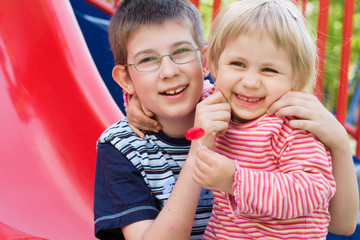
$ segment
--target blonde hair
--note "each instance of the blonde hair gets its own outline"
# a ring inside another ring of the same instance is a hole
[[[212,26],[209,38],[208,55],[208,64],[216,71],[218,62],[221,54],[229,40],[236,39],[241,34],[249,34],[253,33],[268,34],[273,40],[277,47],[284,49],[290,55],[292,69],[294,73],[293,91],[301,91],[314,84],[316,76],[316,63],[317,55],[315,42],[309,31],[307,23],[299,8],[293,4],[290,0],[240,0],[229,5],[219,13]]]

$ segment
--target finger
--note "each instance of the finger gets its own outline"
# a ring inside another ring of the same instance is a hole
[[[197,155],[198,156],[197,161],[199,168],[200,169],[205,173],[209,172],[216,162],[217,159],[213,157],[217,155],[217,153],[209,149],[205,146],[202,149],[198,150]]]
[[[204,172],[199,169],[197,165],[195,165],[193,172],[193,177],[194,181],[198,183],[200,185],[204,187],[205,183],[204,182],[205,176]]]
[[[289,107],[285,107],[278,110],[275,114],[277,117],[282,118],[288,116],[290,116],[303,119],[311,119],[311,111],[307,108],[296,106],[291,106]]]
[[[215,111],[212,109],[208,109],[208,111],[205,110],[207,109],[201,109],[203,110],[199,110],[196,114],[196,120],[203,122],[210,121],[223,121],[227,122],[230,120],[231,116],[231,112],[227,110],[221,110]]]
[[[134,125],[136,125],[137,128],[148,131],[153,131],[158,132],[161,128],[160,124],[154,119],[151,118],[146,115],[140,110],[136,108],[132,109],[129,109],[128,112],[128,116],[127,116],[129,120],[128,121]]]
[[[223,103],[227,103],[226,99],[223,94],[219,91],[215,91],[214,93],[202,101],[203,102],[207,104]]]
[[[197,153],[197,157],[195,161],[195,164],[199,171],[205,174],[210,171],[211,166],[209,165],[208,161],[208,153],[206,153],[207,149],[206,147],[203,148],[198,150]]]
[[[308,92],[304,91],[289,91],[284,94],[283,95],[284,98],[291,98],[298,99],[309,100],[317,97],[314,96],[314,95]]]
[[[229,126],[228,121],[223,121],[219,120],[221,121],[213,121],[209,124],[208,124],[203,127],[206,133],[212,134],[225,133]]]
[[[145,138],[145,134],[140,130],[133,125],[131,124],[129,124],[130,127],[136,135],[143,139]]]
[[[220,103],[208,105],[204,103],[199,103],[197,106],[196,111],[196,115],[199,116],[205,116],[215,120],[226,119],[230,119],[231,113],[231,108],[229,104],[227,103]]]
[[[145,115],[149,117],[153,117],[154,115],[154,113],[144,106],[142,104],[142,109]]]
[[[295,120],[290,120],[290,123],[289,123],[292,128],[297,129],[301,129],[306,130],[310,132],[314,129],[315,125],[314,123],[313,125],[313,122],[306,120],[297,120],[293,119]]]
[[[218,99],[222,102],[227,102],[227,100],[224,95],[220,90],[216,89],[215,88],[215,92],[218,96],[219,94]]]
[[[230,112],[231,110],[231,108],[229,104],[227,103],[214,103],[210,104],[206,103],[199,103],[197,108],[199,112],[200,111],[204,111],[208,112],[210,111],[214,112],[221,111],[225,111]]]
[[[312,95],[307,93],[301,92],[287,92],[279,99],[270,106],[267,112],[268,115],[273,115],[278,111],[283,108],[291,106],[306,107],[310,107],[315,106],[319,104],[318,100]]]
[[[201,186],[206,188],[206,187],[202,178],[203,174],[198,172],[196,168],[195,168],[193,172],[193,180],[198,184]]]

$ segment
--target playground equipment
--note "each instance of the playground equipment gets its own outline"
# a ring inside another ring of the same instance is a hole
[[[2,158],[0,164],[0,239],[78,239],[94,239],[92,205],[96,150],[96,141],[105,128],[123,117],[121,110],[122,104],[121,90],[111,79],[112,57],[107,44],[106,25],[115,7],[100,0],[73,0],[69,1],[47,0],[34,1],[0,1],[0,129],[2,137],[0,141],[0,154]],[[320,9],[319,26],[326,26],[329,2],[320,0],[320,4],[325,4]],[[349,16],[345,22],[351,25],[351,18],[354,4],[354,0],[347,0],[345,11]],[[347,127],[348,131],[359,141],[360,136],[358,128]],[[222,1],[214,0],[213,16],[215,16]],[[349,31],[344,38],[344,49],[350,45]],[[344,50],[343,58],[345,63],[349,58],[349,52]],[[347,111],[337,111],[338,117],[341,120]],[[319,40],[318,46],[324,47],[327,39]],[[97,32],[97,38],[88,36],[88,32]],[[342,77],[341,84],[347,84],[347,75]],[[91,4],[90,10],[83,7],[84,3]],[[199,6],[199,1],[192,0],[194,4]],[[338,97],[346,100],[346,94]],[[323,28],[318,35],[325,33]],[[342,69],[347,71],[346,63]],[[344,107],[343,101],[338,108]],[[106,44],[100,46],[99,42]],[[360,151],[358,146],[357,155]]]
[[[94,239],[92,205],[96,150],[96,141],[101,133],[106,127],[120,119],[123,115],[111,97],[99,74],[88,50],[69,2],[54,0],[38,0],[34,1],[0,1],[0,110],[0,130],[1,134],[0,147],[1,160],[0,165],[0,239],[70,239],[85,240]]]

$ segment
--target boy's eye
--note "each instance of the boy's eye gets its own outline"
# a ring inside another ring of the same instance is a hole
[[[185,54],[191,51],[192,50],[188,47],[182,47],[175,49],[172,51],[172,55]]]
[[[278,73],[278,71],[274,69],[270,68],[264,68],[263,71],[266,72]]]
[[[236,61],[232,61],[231,63],[230,61],[230,65],[238,66],[241,67],[245,68],[246,66],[244,63]]]
[[[148,56],[141,57],[136,61],[136,65],[149,63],[150,62],[154,62],[152,61],[156,62],[158,58],[156,55],[150,55]]]

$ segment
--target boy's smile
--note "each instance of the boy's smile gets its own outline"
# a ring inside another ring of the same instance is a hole
[[[161,93],[159,94],[166,95],[170,95],[168,96],[176,95],[182,92],[186,89],[188,85],[184,86],[183,86],[176,88],[173,89],[175,90],[168,90]]]
[[[181,50],[187,46],[198,48],[188,27],[183,24],[173,21],[169,21],[158,25],[151,25],[143,27],[140,31],[136,32],[130,36],[127,46],[128,52],[127,62],[131,63],[144,56],[144,64],[153,60],[145,57],[155,54],[159,56],[166,55],[161,58],[160,66],[155,70],[147,72],[139,72],[133,66],[128,66],[128,74],[135,92],[143,105],[155,114],[156,118],[163,127],[165,132],[168,124],[173,130],[176,123],[187,127],[192,126],[196,105],[199,101],[202,92],[203,84],[203,78],[201,56],[201,52],[196,50],[194,59],[183,64],[177,64],[167,55],[178,48]],[[180,51],[175,54],[183,54]]]
[[[216,78],[216,88],[222,92],[230,105],[232,109],[232,120],[240,124],[254,119],[266,113],[268,107],[286,92],[292,89],[293,81],[293,73],[290,58],[283,48],[278,48],[268,34],[258,35],[257,33],[253,34],[247,34],[243,33],[238,38],[228,41],[220,57],[215,74]]]

